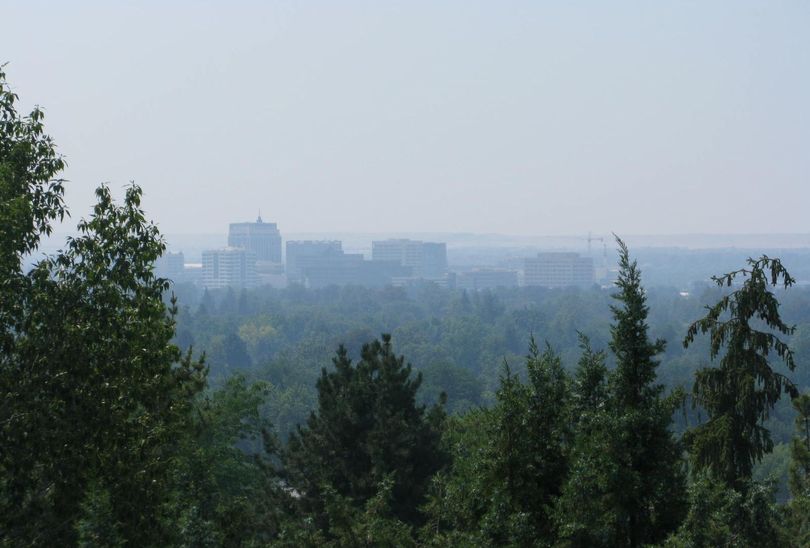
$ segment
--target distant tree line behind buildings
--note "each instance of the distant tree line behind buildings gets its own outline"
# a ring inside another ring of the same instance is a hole
[[[799,290],[781,260],[764,256],[747,262],[698,296],[645,291],[639,267],[619,239],[619,277],[613,290],[514,290],[470,294],[427,286],[411,289],[335,289],[205,293],[193,309],[171,294],[171,283],[154,275],[154,264],[166,245],[140,206],[141,189],[131,184],[120,203],[101,185],[92,212],[61,251],[26,270],[24,260],[65,214],[62,160],[44,129],[41,110],[19,116],[14,95],[0,70],[0,469],[0,541],[3,545],[206,546],[807,546],[810,541],[810,406],[807,360],[810,356],[809,291]],[[786,467],[787,490],[779,496],[771,475]]]

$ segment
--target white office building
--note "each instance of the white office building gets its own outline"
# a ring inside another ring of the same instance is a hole
[[[256,267],[256,254],[243,248],[230,247],[221,249],[202,251],[202,285],[209,289],[214,289],[230,287],[237,288],[248,288],[255,287],[258,283]]]
[[[594,270],[593,259],[589,257],[583,257],[576,253],[560,252],[539,253],[536,257],[526,258],[524,265],[524,285],[554,288],[573,286],[591,286],[594,282]]]

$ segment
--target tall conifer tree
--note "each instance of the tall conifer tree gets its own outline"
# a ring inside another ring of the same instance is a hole
[[[317,383],[318,408],[290,439],[286,459],[291,484],[299,493],[303,510],[324,518],[323,497],[324,489],[330,489],[360,507],[378,493],[383,481],[390,478],[391,507],[396,517],[411,523],[420,521],[419,506],[423,500],[430,478],[444,463],[443,453],[439,450],[441,410],[438,406],[430,411],[416,403],[416,394],[421,382],[421,373],[413,376],[411,366],[394,353],[389,335],[383,335],[382,339],[363,346],[360,359],[355,365],[349,357],[347,350],[341,345],[333,359],[334,371],[324,369]]]
[[[612,307],[614,321],[611,327],[610,348],[616,358],[616,368],[609,374],[607,399],[602,409],[596,408],[580,427],[588,429],[588,436],[579,435],[573,451],[570,478],[560,502],[558,515],[563,539],[574,546],[639,546],[660,542],[676,529],[683,515],[685,506],[685,486],[679,446],[669,430],[674,407],[671,401],[663,396],[663,387],[656,383],[657,355],[664,350],[665,344],[662,340],[651,341],[648,336],[646,297],[637,263],[631,260],[626,245],[617,237],[620,259],[616,298],[618,304]],[[595,358],[586,354],[586,364]],[[581,493],[587,493],[587,500],[582,500]],[[592,369],[598,373],[598,365]]]
[[[754,464],[774,448],[770,433],[763,423],[784,391],[796,397],[796,388],[788,378],[772,369],[768,358],[775,353],[792,372],[795,366],[792,350],[777,335],[790,335],[795,330],[781,319],[778,300],[768,286],[788,288],[795,282],[779,260],[765,256],[748,260],[748,267],[713,279],[719,287],[731,287],[738,278],[745,278],[740,287],[724,296],[708,309],[706,316],[690,325],[683,346],[691,344],[699,333],[708,333],[710,340],[710,358],[721,357],[718,366],[705,368],[697,371],[693,392],[694,402],[708,412],[708,420],[687,433],[686,439],[694,467],[698,470],[708,470],[730,487],[742,488],[751,477]]]

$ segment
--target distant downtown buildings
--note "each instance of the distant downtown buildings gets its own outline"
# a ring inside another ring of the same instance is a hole
[[[589,286],[595,282],[593,259],[575,253],[545,252],[524,260],[522,278],[517,270],[500,268],[478,268],[449,274],[446,244],[407,239],[372,240],[370,261],[359,253],[345,253],[339,240],[286,241],[285,264],[282,264],[282,237],[276,223],[267,223],[259,216],[255,222],[232,223],[229,228],[228,247],[203,251],[201,268],[196,276],[188,274],[195,269],[183,268],[183,254],[166,253],[155,267],[160,275],[178,281],[196,281],[206,288],[249,288],[268,283],[275,285],[298,284],[311,288],[347,285],[378,287],[387,285],[404,286],[426,281],[473,291],[519,285],[554,288],[574,286]]]
[[[255,222],[231,223],[229,227],[228,242],[228,247],[241,248],[253,252],[257,261],[269,262],[278,264],[282,263],[282,239],[276,223],[264,223],[260,215]]]
[[[298,283],[303,285],[306,281],[308,271],[314,268],[320,268],[341,261],[344,256],[341,242],[334,240],[329,241],[286,241],[286,273],[288,283]]]
[[[455,288],[473,291],[478,291],[486,289],[492,289],[504,287],[516,287],[520,284],[517,270],[490,268],[477,268],[472,270],[458,273],[455,277]]]
[[[576,253],[556,252],[539,253],[536,257],[524,259],[524,285],[554,288],[573,286],[588,286],[594,283],[594,270],[593,259],[589,257],[583,257]]]
[[[228,247],[223,249],[209,250],[202,252],[202,285],[209,289],[215,289],[231,287],[238,288],[250,288],[258,285],[258,277],[256,269],[256,253],[244,249],[233,247]]]
[[[289,241],[286,245],[287,275],[288,283],[298,283],[307,287],[316,288],[332,285],[360,285],[374,287],[392,284],[394,280],[411,277],[413,269],[398,260],[375,260],[367,261],[362,254],[348,254],[343,251],[341,241]]]
[[[425,242],[406,239],[389,239],[385,240],[372,242],[372,261],[380,261],[398,263],[411,269],[411,276],[418,279],[435,280],[443,279],[447,271],[447,258],[446,243]]]

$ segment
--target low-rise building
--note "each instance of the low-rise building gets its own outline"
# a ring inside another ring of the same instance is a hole
[[[475,290],[492,289],[500,287],[518,287],[518,272],[515,270],[490,268],[482,268],[469,271],[457,273],[455,277],[455,284],[458,289]]]

